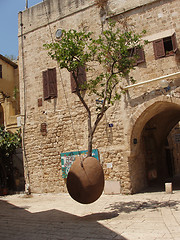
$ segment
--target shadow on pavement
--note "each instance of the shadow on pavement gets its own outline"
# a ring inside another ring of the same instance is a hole
[[[180,204],[180,201],[175,201],[171,200],[165,201],[161,201],[161,202],[153,200],[149,200],[145,201],[136,201],[122,202],[118,202],[110,205],[109,207],[112,211],[116,211],[118,213],[123,213],[121,212],[128,213],[135,211],[141,211],[149,209],[150,210],[154,211],[158,208],[163,208],[170,207],[170,208],[178,211],[178,208]]]
[[[112,240],[110,239],[128,240],[123,237],[115,232],[107,228],[101,224],[96,221],[100,220],[104,220],[113,218],[117,216],[118,214],[114,212],[106,213],[102,213],[92,214],[81,217],[61,211],[54,209],[46,211],[33,213],[28,212],[28,205],[20,208],[8,203],[8,202],[0,199],[0,239],[7,240],[86,240],[96,240],[105,239]]]
[[[83,217],[81,217],[82,220],[91,221],[95,221],[106,220],[114,218],[118,216],[119,214],[115,211],[113,212],[107,212],[109,213],[105,212],[99,213],[95,213],[88,215],[87,215]]]

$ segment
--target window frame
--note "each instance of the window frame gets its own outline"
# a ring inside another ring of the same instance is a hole
[[[162,37],[164,38],[154,40],[153,43],[154,55],[156,60],[161,58],[175,55],[178,48],[176,36],[176,33],[174,33],[171,35],[166,37]],[[172,50],[166,51],[165,42],[166,42],[168,38],[170,38],[172,46]]]

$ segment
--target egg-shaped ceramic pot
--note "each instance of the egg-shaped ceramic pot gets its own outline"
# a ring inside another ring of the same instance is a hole
[[[67,188],[70,195],[73,199],[80,203],[84,204],[88,204],[92,203],[98,199],[101,195],[103,191],[104,187],[104,175],[102,167],[100,163],[96,158],[92,157],[88,157],[84,159],[80,157],[78,157],[74,162],[72,165],[67,178]]]

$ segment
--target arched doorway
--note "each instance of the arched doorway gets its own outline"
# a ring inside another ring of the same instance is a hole
[[[172,168],[173,172],[172,172],[175,177],[178,181],[176,182],[180,182],[180,122],[178,122],[178,124],[173,128],[168,136],[167,141],[168,139],[168,146],[170,150],[172,159],[173,159],[173,164]],[[180,187],[178,186],[177,186],[178,188]],[[175,185],[174,187],[176,187]]]
[[[174,156],[177,156],[176,152],[175,152],[177,148],[173,147],[172,136],[171,132],[174,127],[179,123],[180,119],[180,105],[170,102],[164,102],[160,101],[155,103],[146,109],[140,116],[137,120],[133,130],[131,142],[132,142],[131,149],[131,153],[132,153],[130,161],[131,179],[133,192],[137,192],[147,187],[159,188],[164,189],[164,183],[168,181],[173,181],[173,178],[180,174],[179,165],[180,163],[174,162]],[[179,137],[178,133],[174,133],[176,136],[176,144],[180,144],[178,142]]]

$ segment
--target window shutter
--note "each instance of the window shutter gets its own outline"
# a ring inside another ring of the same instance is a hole
[[[135,49],[135,54],[136,54],[138,58],[137,59],[137,64],[139,64],[145,62],[145,56],[143,48],[138,48],[137,46]]]
[[[73,76],[72,72],[70,73],[71,83],[71,92],[74,93],[76,92],[76,86],[77,88],[75,80]],[[77,74],[76,72],[75,75]]]
[[[50,96],[49,95],[49,91],[48,76],[48,71],[43,71],[43,88],[44,100],[48,99]]]
[[[78,83],[81,88],[81,84],[82,85],[86,83],[86,73],[85,66],[80,66],[78,74]]]
[[[164,46],[163,39],[158,39],[160,40],[155,40],[153,43],[155,58],[156,59],[166,56],[165,55],[165,51]]]
[[[57,83],[56,72],[56,68],[52,68],[54,69],[49,69],[45,71],[43,71],[43,86],[44,100],[46,100],[50,98],[54,98],[57,97]]]
[[[79,87],[81,88],[81,84],[82,86],[86,81],[86,75],[85,66],[80,66],[78,70],[78,77],[77,79]],[[71,79],[71,89],[72,93],[76,92],[77,90],[77,85],[74,78],[72,74],[72,71],[70,75]],[[77,72],[75,73],[76,75],[77,77]]]
[[[171,37],[173,47],[173,51],[176,52],[178,48],[176,37],[176,36],[175,32]]]
[[[56,68],[52,68],[54,69],[48,69],[48,76],[49,92],[49,96],[53,98],[57,97],[57,83],[56,72]]]

